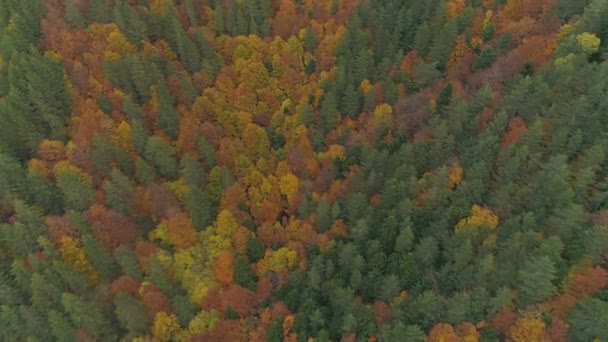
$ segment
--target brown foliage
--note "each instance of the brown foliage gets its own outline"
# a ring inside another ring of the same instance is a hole
[[[395,122],[397,122],[398,127],[406,130],[410,135],[421,129],[428,112],[429,112],[429,105],[427,100],[418,95],[413,95],[402,99],[397,102],[394,107],[394,112]]]
[[[164,218],[168,218],[172,214],[179,210],[179,204],[172,191],[166,188],[165,186],[154,183],[148,187],[147,196],[149,200],[149,204],[150,216],[154,219],[159,220]]]
[[[297,174],[301,174],[306,168],[305,157],[307,153],[305,148],[302,144],[298,144],[292,148],[287,151],[287,161],[291,169]]]
[[[280,6],[274,18],[271,23],[272,31],[275,35],[280,36],[286,39],[290,36],[296,35],[300,27],[299,22],[302,22],[303,17],[298,15],[297,15],[294,1],[281,1]]]
[[[451,325],[446,323],[436,323],[433,327],[429,333],[428,338],[428,342],[458,342],[459,339]]]
[[[40,144],[38,148],[38,153],[41,159],[47,162],[51,163],[55,163],[66,158],[66,151],[64,143],[60,141],[43,140]]]
[[[220,289],[214,287],[209,289],[206,296],[201,304],[201,305],[203,309],[208,311],[214,309],[221,309],[222,302],[221,301],[221,296]]]
[[[138,293],[140,286],[140,282],[137,280],[129,276],[123,275],[112,282],[111,287],[111,291],[113,295],[120,293],[126,293],[131,295],[136,298],[138,297]]]
[[[456,334],[460,337],[462,341],[479,341],[480,338],[480,334],[477,330],[476,326],[474,325],[470,322],[463,322],[457,326],[455,332],[456,330]]]
[[[207,334],[199,335],[193,337],[191,341],[194,342],[219,342],[232,341],[237,342],[241,341],[243,342],[248,341],[247,336],[245,333],[245,330],[240,320],[223,320],[218,322],[212,331]]]
[[[576,304],[577,298],[570,294],[566,293],[560,295],[549,302],[549,304],[552,309],[554,315],[558,317],[564,317]]]
[[[85,215],[90,224],[91,231],[98,241],[102,243],[107,249],[112,249],[122,244],[127,245],[131,245],[139,235],[139,231],[134,223],[121,214],[109,209],[99,204],[95,204],[88,209]]]
[[[51,242],[57,247],[61,247],[61,239],[65,236],[76,238],[78,235],[77,229],[68,217],[64,215],[65,216],[47,216],[46,222],[48,229],[48,234]]]
[[[391,313],[391,309],[389,305],[383,302],[378,301],[373,304],[374,315],[376,324],[377,326],[381,326],[384,321],[388,318],[389,318]]]
[[[222,284],[226,286],[233,282],[234,268],[234,257],[231,251],[225,250],[218,255],[214,263],[213,270],[215,278]]]
[[[256,236],[263,242],[266,247],[270,247],[273,242],[277,240],[277,233],[274,224],[270,222],[265,222],[256,228]]]
[[[150,258],[159,250],[153,243],[146,241],[140,241],[136,243],[135,251],[135,255],[139,263],[144,270],[144,271],[148,272],[149,268],[149,264]]]
[[[190,155],[197,155],[198,150],[196,144],[197,140],[200,135],[200,130],[199,128],[200,124],[199,120],[191,115],[185,115],[180,119],[180,124],[179,135],[176,144],[176,148],[178,152],[181,156],[189,154]]]
[[[103,134],[111,127],[113,127],[113,122],[110,117],[104,114],[98,106],[97,103],[90,98],[83,99],[82,97],[76,97],[73,111],[79,113],[78,120],[73,120],[71,128],[70,129],[72,140],[76,146],[90,146],[96,134]]]
[[[272,307],[271,310],[271,314],[272,320],[275,320],[281,317],[285,317],[290,314],[290,312],[285,303],[281,301],[277,301]]]
[[[555,342],[567,342],[568,325],[564,321],[557,317],[553,317],[551,325],[547,331],[547,336],[550,341]]]
[[[574,273],[569,281],[568,292],[579,298],[585,296],[592,296],[608,284],[608,272],[603,268],[599,266],[579,271]]]
[[[501,148],[503,149],[516,142],[522,137],[527,130],[526,126],[522,119],[518,116],[515,116],[510,122],[508,131],[506,135],[505,135],[501,144]]]
[[[497,313],[492,320],[493,325],[503,334],[507,332],[509,328],[516,320],[517,316],[514,312],[510,310],[504,309]]]
[[[197,239],[195,231],[192,226],[190,219],[187,214],[181,212],[175,215],[174,215],[167,220],[168,235],[169,239],[174,246],[179,249],[185,249],[191,247],[196,243]]]
[[[256,298],[258,302],[261,302],[271,297],[272,291],[272,286],[273,288],[271,281],[266,278],[263,278],[258,281],[256,291]]]
[[[225,310],[229,307],[231,307],[238,313],[242,316],[245,316],[252,313],[255,294],[251,291],[236,284],[232,284],[226,289],[221,293],[222,310]]]
[[[340,342],[356,342],[356,333],[355,335],[354,333],[347,336],[343,336],[340,340]]]
[[[147,316],[152,322],[157,313],[161,312],[172,313],[172,309],[170,300],[159,290],[155,286],[147,285],[145,290],[141,297],[142,302],[146,308]]]

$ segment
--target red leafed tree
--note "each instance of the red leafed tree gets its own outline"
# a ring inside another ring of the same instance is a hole
[[[259,208],[256,206],[252,206],[250,209],[251,214],[255,220],[256,223],[269,222],[273,222],[278,216],[281,210],[280,204],[275,201],[264,200],[262,203],[261,208]]]
[[[247,203],[247,195],[241,184],[235,183],[222,194],[221,201],[221,207],[228,210],[239,219],[243,218],[245,213],[239,208],[239,204],[243,204]]]
[[[179,208],[179,204],[173,193],[168,189],[165,186],[154,183],[148,187],[147,193],[149,200],[149,204],[150,216],[155,219],[158,220],[169,217],[172,213],[176,212]]]
[[[551,300],[549,304],[553,311],[554,316],[559,317],[563,317],[575,306],[577,301],[576,297],[568,293],[560,295],[557,297]]]
[[[218,288],[214,287],[209,289],[206,296],[201,304],[202,308],[205,310],[209,311],[213,309],[221,309],[222,304],[222,300],[220,291]]]
[[[222,284],[227,286],[233,282],[234,270],[234,257],[231,251],[225,250],[218,255],[214,263],[213,271],[216,279]]]
[[[281,301],[279,301],[275,303],[271,309],[271,316],[273,320],[277,319],[280,317],[285,317],[290,314],[290,312],[285,303]]]
[[[172,311],[171,303],[167,297],[159,290],[154,286],[148,284],[141,297],[142,302],[146,308],[146,311],[149,318],[152,322],[158,312],[164,312],[171,313]]]
[[[136,243],[135,251],[135,255],[139,263],[146,272],[148,272],[149,264],[150,257],[154,255],[159,249],[153,243],[146,241],[140,241]]]
[[[301,21],[302,17],[297,15],[294,1],[281,1],[280,6],[271,24],[273,33],[286,39],[290,36],[296,34],[299,27],[298,26],[298,22]]]
[[[48,229],[48,233],[51,241],[57,247],[61,247],[61,241],[62,237],[66,236],[71,237],[78,237],[77,229],[71,221],[65,216],[48,216],[46,219]]]
[[[608,272],[600,266],[595,266],[595,267],[586,269],[575,273],[569,283],[568,291],[577,297],[590,296],[596,293],[608,284]]]
[[[296,174],[301,174],[305,170],[306,166],[305,159],[307,152],[305,148],[302,144],[297,144],[292,148],[288,150],[286,155],[289,166]]]
[[[256,236],[267,246],[271,246],[274,241],[276,241],[276,234],[274,225],[270,222],[266,222],[258,226],[256,230]]]
[[[77,97],[74,102],[74,107],[73,112],[78,113],[81,120],[78,120],[71,129],[72,130],[71,134],[72,140],[76,146],[90,146],[96,134],[103,134],[106,128],[113,125],[111,118],[104,114],[99,107],[96,102],[89,98],[85,99],[80,97]]]
[[[379,301],[378,301],[373,304],[374,315],[376,324],[380,327],[384,321],[390,316],[391,312],[390,306],[383,302]]]
[[[269,298],[272,293],[272,284],[269,279],[263,278],[258,281],[256,291],[256,298],[258,302],[261,302]]]
[[[502,150],[503,149],[516,142],[522,137],[527,130],[527,128],[523,120],[518,116],[516,116],[510,121],[508,133],[504,137],[501,146]]]
[[[553,317],[551,324],[547,330],[547,334],[550,341],[555,342],[567,342],[568,325],[561,319],[557,317]]]
[[[124,216],[99,204],[94,204],[86,213],[86,217],[90,224],[91,231],[98,241],[100,241],[107,249],[112,249],[121,244],[131,245],[140,234],[135,224]]]
[[[129,276],[123,275],[112,282],[111,287],[111,291],[113,295],[120,293],[126,293],[131,295],[137,297],[140,286],[140,282],[137,280]]]
[[[206,334],[194,336],[191,340],[193,342],[219,342],[232,341],[237,342],[241,341],[243,342],[248,341],[247,336],[240,320],[222,320],[216,324],[212,331]]]
[[[343,336],[340,340],[340,342],[356,342],[357,338],[355,337],[358,336],[354,333],[347,336]]]
[[[226,310],[229,306],[242,316],[245,316],[252,313],[253,309],[253,305],[255,298],[255,294],[251,291],[236,284],[233,284],[223,291],[221,295],[222,309]]]
[[[493,325],[502,333],[504,334],[508,332],[511,325],[516,321],[517,315],[513,311],[505,309],[497,313],[492,320]]]
[[[199,130],[200,123],[198,119],[191,115],[186,115],[181,118],[180,122],[180,126],[179,135],[177,140],[176,145],[177,150],[180,155],[184,155],[188,154],[192,155],[196,155],[197,151],[197,147],[196,144],[197,140],[200,135],[200,128]]]

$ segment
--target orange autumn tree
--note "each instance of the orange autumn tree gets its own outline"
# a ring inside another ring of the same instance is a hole
[[[194,245],[197,239],[196,234],[192,226],[190,218],[184,213],[179,213],[170,217],[167,221],[167,235],[170,242],[176,247],[182,249],[188,248]]]
[[[520,318],[511,328],[509,332],[511,339],[515,342],[541,342],[545,341],[545,323],[541,320],[537,318]]]
[[[224,285],[228,285],[233,282],[234,270],[234,258],[233,254],[228,250],[220,252],[215,261],[213,270],[215,278]]]
[[[453,327],[449,324],[445,323],[439,323],[434,325],[430,332],[429,331],[428,340],[430,342],[458,342],[459,338],[456,334]]]

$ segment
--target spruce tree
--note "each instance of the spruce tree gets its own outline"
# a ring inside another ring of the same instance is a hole
[[[110,282],[117,274],[118,269],[116,264],[113,259],[111,254],[105,249],[105,247],[90,234],[85,234],[82,239],[83,248],[88,258],[99,273],[104,281]]]
[[[129,332],[135,336],[139,336],[147,333],[149,328],[148,320],[146,316],[145,308],[142,303],[128,294],[122,293],[118,293],[114,299],[114,304],[116,308],[115,312],[117,317],[120,322]]]
[[[311,53],[314,53],[318,43],[318,40],[315,33],[313,29],[309,27],[306,30],[303,43],[305,50]]]
[[[169,144],[163,140],[157,137],[152,137],[147,140],[144,156],[149,162],[156,166],[161,176],[162,176],[170,180],[175,180],[178,176],[178,166],[174,148]]]
[[[69,293],[64,293],[62,296],[62,301],[63,307],[75,325],[83,329],[93,337],[98,340],[107,339],[111,336],[108,332],[111,328],[110,322],[107,319],[98,309],[96,305],[83,299],[76,295]]]
[[[173,99],[164,81],[162,81],[157,84],[158,97],[159,101],[158,114],[158,123],[159,127],[163,129],[163,131],[173,139],[177,139],[179,132],[179,117],[175,111],[175,107]]]
[[[140,268],[139,264],[135,256],[132,251],[128,247],[124,246],[120,246],[114,250],[114,257],[117,262],[121,267],[124,274],[132,277],[136,279],[142,279],[142,272]]]
[[[104,190],[106,194],[106,204],[111,208],[125,215],[129,215],[131,212],[131,206],[135,199],[135,189],[129,178],[122,173],[118,168],[114,168],[110,175],[111,179],[104,184]]]
[[[48,324],[53,334],[57,341],[71,341],[75,340],[75,333],[76,333],[74,328],[66,316],[61,312],[54,309],[48,312]]]
[[[145,62],[140,58],[136,57],[131,64],[130,73],[134,87],[137,92],[138,97],[140,103],[144,104],[149,102],[151,98],[150,88],[152,84],[148,71],[144,65]],[[134,109],[129,108],[131,112]],[[131,114],[131,118],[133,118],[133,114]],[[135,105],[131,103],[130,105]]]
[[[350,116],[354,118],[358,117],[361,105],[360,90],[351,83],[346,88],[342,100],[342,112],[345,114]]]

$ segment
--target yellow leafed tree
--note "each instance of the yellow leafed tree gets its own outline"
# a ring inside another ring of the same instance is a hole
[[[286,174],[280,177],[280,182],[279,184],[281,193],[287,196],[288,200],[290,203],[294,196],[298,193],[299,187],[299,181],[297,177],[291,173]]]
[[[545,323],[541,320],[537,318],[523,318],[518,320],[514,326],[510,329],[510,334],[512,341],[517,342],[541,342],[545,341],[544,334],[545,336]]]
[[[72,266],[77,270],[85,274],[92,282],[96,282],[98,280],[99,276],[97,272],[92,265],[88,259],[78,240],[68,236],[64,236],[61,240],[61,244],[60,253],[64,261],[68,264]]]
[[[156,314],[154,320],[154,324],[152,330],[154,337],[163,342],[168,341],[173,341],[180,331],[180,326],[177,317],[173,314],[169,314],[165,312],[160,312]]]
[[[270,271],[276,272],[286,268],[291,269],[295,264],[297,260],[297,252],[286,247],[283,247],[275,251],[271,250],[267,250],[265,254],[263,259],[258,262],[258,270],[260,274],[263,274]]]
[[[591,33],[585,32],[575,37],[578,43],[585,53],[590,54],[597,52],[600,46],[601,42],[600,38]]]
[[[473,229],[479,228],[484,225],[489,226],[492,230],[496,228],[499,221],[498,217],[487,208],[477,205],[473,205],[470,216],[461,220],[456,226],[456,233],[466,228]]]
[[[461,183],[461,182],[463,178],[463,170],[461,166],[457,163],[451,167],[449,173],[449,184],[450,188],[452,188]]]

